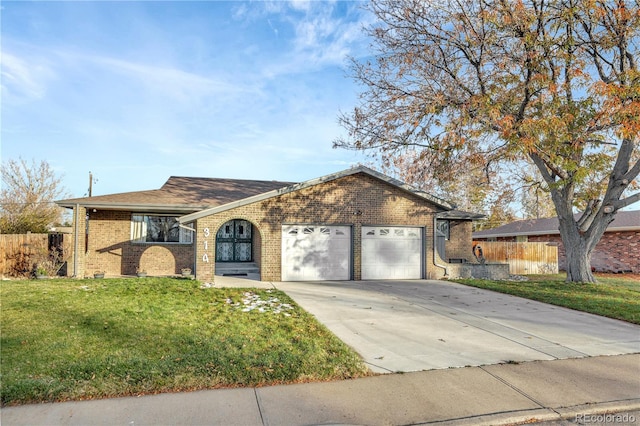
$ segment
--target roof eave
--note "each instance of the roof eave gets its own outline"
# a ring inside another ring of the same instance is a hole
[[[638,226],[629,226],[611,227],[607,228],[605,232],[619,232],[636,231],[640,231],[640,225]]]
[[[406,184],[363,166],[360,166],[306,181],[260,194],[240,200],[204,210],[183,216],[177,219],[181,223],[189,223],[204,217],[231,209],[261,201],[274,197],[286,194],[351,175],[359,173],[364,173],[386,182],[405,191],[406,192],[426,200],[437,206],[446,210],[452,210],[453,206],[445,201],[441,200],[422,191],[416,191]]]
[[[186,213],[190,213],[203,210],[211,206],[176,205],[158,204],[121,203],[93,202],[80,202],[76,203],[64,201],[57,201],[56,203],[61,207],[73,209],[77,205],[88,209],[105,210],[131,211],[140,212],[151,212],[156,213],[163,212]]]
[[[553,235],[558,235],[560,234],[559,230],[544,230],[540,231],[520,232],[498,233],[477,235],[474,232],[473,238],[494,238],[505,237],[528,236]],[[628,226],[624,227],[607,228],[604,233],[619,232],[635,232],[640,231],[640,226]]]
[[[506,233],[501,233],[489,234],[477,235],[474,233],[472,234],[473,238],[496,238],[503,237],[526,236],[550,235],[555,235],[559,234],[559,231],[545,231],[541,232],[528,232]]]
[[[483,214],[468,212],[446,211],[435,214],[438,219],[462,220],[480,220],[486,218],[487,216]]]

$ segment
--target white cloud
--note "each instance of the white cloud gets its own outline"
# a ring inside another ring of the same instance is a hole
[[[290,56],[289,61],[285,66],[281,67],[281,71],[306,71],[310,69],[317,69],[327,66],[345,66],[348,56],[356,56],[364,48],[366,39],[361,30],[362,26],[361,13],[353,8],[345,14],[335,15],[335,5],[322,2],[322,3],[313,2],[313,9],[308,11],[302,19],[290,19],[296,36],[293,41],[294,49]]]
[[[353,28],[354,24],[339,23],[331,20],[323,19],[317,19],[313,21],[302,23],[297,29],[299,36],[296,40],[297,44],[296,49],[298,55],[306,56],[306,61],[310,60],[317,65],[343,65],[348,55],[350,56],[353,48],[352,45],[355,40]]]
[[[249,8],[245,2],[235,8],[234,18],[241,22],[241,25],[250,25],[266,23],[276,36],[287,42],[292,47],[266,59],[261,74],[267,78],[275,78],[279,76],[304,73],[310,71],[316,71],[328,66],[344,66],[348,56],[359,56],[366,48],[366,38],[361,30],[363,23],[373,18],[362,9],[359,2],[345,2],[302,0],[292,0],[287,2],[281,1],[267,1],[252,4]],[[291,33],[290,38],[284,38]]]
[[[2,87],[3,97],[20,98],[25,98],[30,100],[44,98],[47,88],[47,82],[55,77],[55,74],[47,62],[33,58],[28,59],[23,57],[16,56],[4,49],[2,53],[2,66],[1,70],[2,78]]]
[[[290,0],[289,3],[290,7],[296,10],[304,11],[308,11],[310,10],[312,6],[312,2],[308,0]]]
[[[224,79],[198,75],[175,68],[155,66],[146,64],[137,63],[106,57],[93,56],[88,59],[114,72],[127,75],[148,87],[155,93],[164,95],[179,101],[191,101],[208,96],[252,92],[257,89],[236,82],[226,81]]]
[[[279,31],[273,24],[271,20],[272,19],[267,19],[269,26],[274,33],[277,38],[279,35]]]

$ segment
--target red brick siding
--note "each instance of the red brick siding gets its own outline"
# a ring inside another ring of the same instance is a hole
[[[611,266],[619,270],[614,272],[623,272],[627,269],[635,273],[640,273],[640,231],[629,231],[627,232],[610,232],[605,234],[597,246],[597,256],[592,256],[592,265],[594,260],[599,262],[602,260],[606,266],[608,262],[613,261]],[[596,269],[601,266],[597,264],[595,265]],[[620,261],[620,265],[615,263]]]

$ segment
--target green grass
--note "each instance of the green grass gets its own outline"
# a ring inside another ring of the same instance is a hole
[[[192,280],[159,278],[128,279],[24,281],[5,281],[0,284],[1,342],[0,350],[1,396],[2,405],[97,398],[224,387],[255,386],[283,383],[342,379],[368,375],[366,367],[355,353],[283,293],[275,290],[200,288],[200,283]],[[264,313],[255,308],[248,312],[243,300],[249,290],[254,299],[262,300]]]
[[[622,275],[597,275],[597,284],[581,283],[565,283],[565,275],[528,276],[529,281],[499,281],[468,279],[453,280],[456,282],[472,286],[496,291],[569,308],[625,321],[636,324],[640,324],[640,281],[635,278],[629,278]]]

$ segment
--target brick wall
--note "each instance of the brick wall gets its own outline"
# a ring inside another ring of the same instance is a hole
[[[193,268],[194,244],[131,243],[131,212],[99,210],[89,212],[89,222],[86,254],[84,243],[79,245],[82,253],[83,269],[79,267],[78,276],[92,276],[95,271],[103,271],[108,275],[114,276],[125,275],[134,275],[138,269],[144,270],[150,275],[170,275],[179,274],[182,268]]]
[[[596,251],[592,257],[592,265],[596,270],[609,267],[614,272],[629,272],[640,273],[640,231],[630,231],[626,232],[613,232],[605,233],[603,237],[597,246]]]
[[[67,274],[69,276],[75,276],[81,278],[85,276],[85,267],[86,263],[85,246],[86,242],[85,238],[86,220],[86,210],[84,207],[76,206],[73,210],[73,230],[74,234],[71,237],[71,255],[68,261]],[[78,232],[75,236],[76,228]]]
[[[197,221],[197,247],[196,252],[197,278],[204,281],[212,281],[215,271],[215,236],[220,226],[232,219],[242,219],[250,221],[254,226],[254,233],[259,236],[260,248],[254,248],[254,254],[262,254],[256,261],[260,263],[262,281],[279,281],[281,277],[281,224],[316,224],[351,225],[353,234],[353,261],[354,279],[360,280],[361,229],[363,225],[401,225],[423,227],[426,236],[425,263],[428,278],[436,278],[443,275],[443,270],[433,265],[433,216],[436,211],[434,206],[424,200],[368,175],[359,173],[251,204],[202,218]],[[447,249],[453,252],[452,257],[469,257],[466,253],[471,242],[471,223],[452,227],[451,241]],[[455,241],[463,237],[465,241]]]
[[[450,236],[449,240],[445,242],[445,251],[447,259],[465,259],[469,262],[476,262],[471,249],[472,235],[472,221],[450,221]]]

